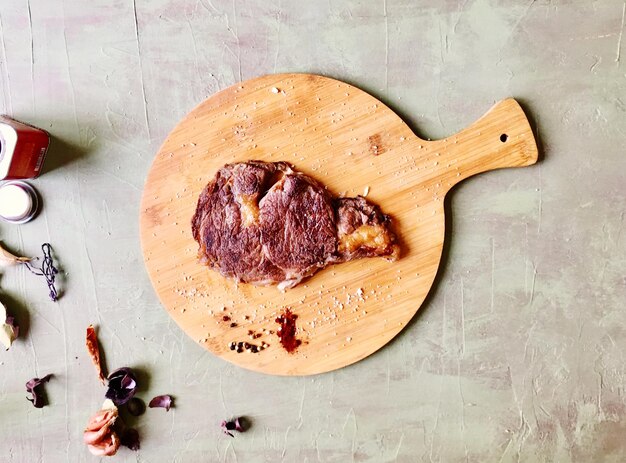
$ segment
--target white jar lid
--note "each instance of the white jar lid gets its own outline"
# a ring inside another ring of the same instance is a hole
[[[24,223],[33,218],[37,211],[38,205],[37,196],[35,191],[31,186],[24,182],[17,181],[0,183],[0,218],[13,223]]]

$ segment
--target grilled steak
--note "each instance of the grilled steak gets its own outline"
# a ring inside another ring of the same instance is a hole
[[[289,164],[282,162],[270,163],[257,161],[224,165],[201,194],[192,221],[193,236],[199,245],[199,260],[217,270],[224,276],[242,282],[260,285],[277,284],[280,289],[291,288],[326,265],[367,257],[382,256],[394,261],[400,252],[395,236],[390,229],[390,218],[382,213],[379,207],[368,202],[363,197],[351,198],[332,198],[324,186],[310,177],[293,169]]]

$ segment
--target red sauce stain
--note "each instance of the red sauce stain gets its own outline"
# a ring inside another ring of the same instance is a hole
[[[281,316],[276,318],[275,322],[280,325],[277,335],[279,336],[280,342],[283,347],[287,352],[292,353],[301,345],[302,341],[296,338],[296,320],[299,316],[293,313],[288,307]]]

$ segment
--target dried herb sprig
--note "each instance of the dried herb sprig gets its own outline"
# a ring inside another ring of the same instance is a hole
[[[32,274],[39,276],[43,276],[46,280],[47,285],[49,289],[49,297],[55,303],[58,299],[58,293],[55,284],[56,275],[58,274],[58,269],[55,267],[52,255],[52,248],[49,243],[45,243],[42,245],[43,259],[41,267],[37,267],[32,264],[32,260],[29,262],[25,261],[23,263]]]

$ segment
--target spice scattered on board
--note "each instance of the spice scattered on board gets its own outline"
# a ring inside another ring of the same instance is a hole
[[[288,308],[275,320],[281,327],[277,330],[277,334],[284,349],[289,353],[295,352],[302,342],[301,340],[296,338],[296,322],[298,315],[291,312],[292,311]]]
[[[245,352],[250,353],[258,353],[269,347],[269,344],[263,342],[259,345],[242,341],[237,342],[235,341],[231,341],[228,346],[231,351],[236,351],[237,353],[241,353]]]

